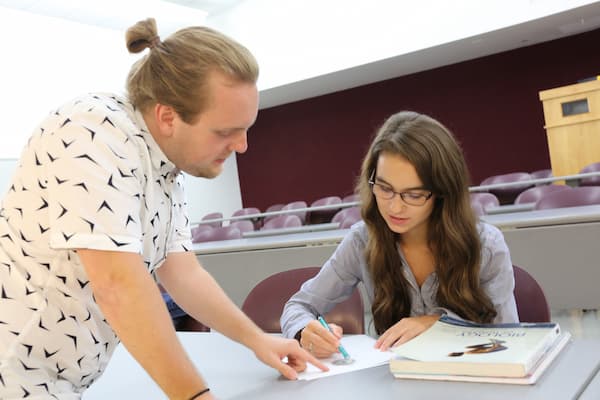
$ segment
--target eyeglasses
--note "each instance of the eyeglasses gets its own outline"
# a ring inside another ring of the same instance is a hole
[[[378,198],[384,200],[389,201],[393,199],[395,195],[399,195],[403,202],[409,205],[414,206],[422,206],[432,197],[433,193],[430,191],[412,191],[398,192],[394,191],[391,187],[379,183],[375,183],[373,180],[369,180],[369,184],[371,185],[373,194]]]

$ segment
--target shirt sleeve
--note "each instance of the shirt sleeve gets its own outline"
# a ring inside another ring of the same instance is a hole
[[[491,300],[497,312],[494,323],[514,323],[519,322],[514,293],[514,285],[515,287],[513,267],[508,247],[500,230],[493,226],[487,224],[483,224],[481,265],[480,276],[481,286]]]
[[[356,229],[353,229],[342,241],[328,261],[323,266],[318,274],[313,278],[305,282],[297,293],[293,295],[285,305],[281,319],[283,337],[292,338],[312,320],[316,318],[318,314],[324,315],[336,305],[350,296],[360,280],[359,266],[364,245]]]
[[[91,249],[123,251],[140,253],[142,249],[140,211],[143,194],[140,179],[135,172],[141,160],[136,147],[105,113],[96,109],[86,112],[81,110],[70,115],[46,141],[46,154],[40,155],[51,160],[44,165],[48,188],[48,203],[51,226],[50,246],[55,249],[87,248]]]

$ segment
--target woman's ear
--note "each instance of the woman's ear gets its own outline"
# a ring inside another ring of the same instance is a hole
[[[154,107],[154,115],[159,132],[160,135],[170,137],[173,133],[177,117],[177,114],[173,107],[157,103]]]

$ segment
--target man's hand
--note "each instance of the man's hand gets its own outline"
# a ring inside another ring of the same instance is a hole
[[[262,334],[253,344],[251,347],[259,360],[276,369],[284,376],[288,379],[293,380],[297,379],[297,373],[306,370],[307,362],[315,366],[323,371],[328,371],[327,367],[319,361],[311,354],[301,348],[296,340],[292,339],[286,339],[266,334]],[[288,360],[286,364],[282,361],[286,356]]]

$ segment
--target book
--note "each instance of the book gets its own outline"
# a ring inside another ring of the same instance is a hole
[[[561,332],[559,324],[555,323],[479,324],[475,324],[443,316],[434,325],[418,336],[394,349],[394,356],[390,361],[390,369],[393,374],[415,374],[522,378],[530,375],[540,361],[556,341]]]
[[[547,353],[542,357],[531,373],[523,377],[502,377],[480,376],[436,374],[402,373],[394,373],[394,378],[405,379],[431,380],[472,382],[487,383],[514,384],[519,385],[530,385],[535,384],[557,356],[567,345],[571,340],[571,334],[567,332],[563,332],[549,349]]]

